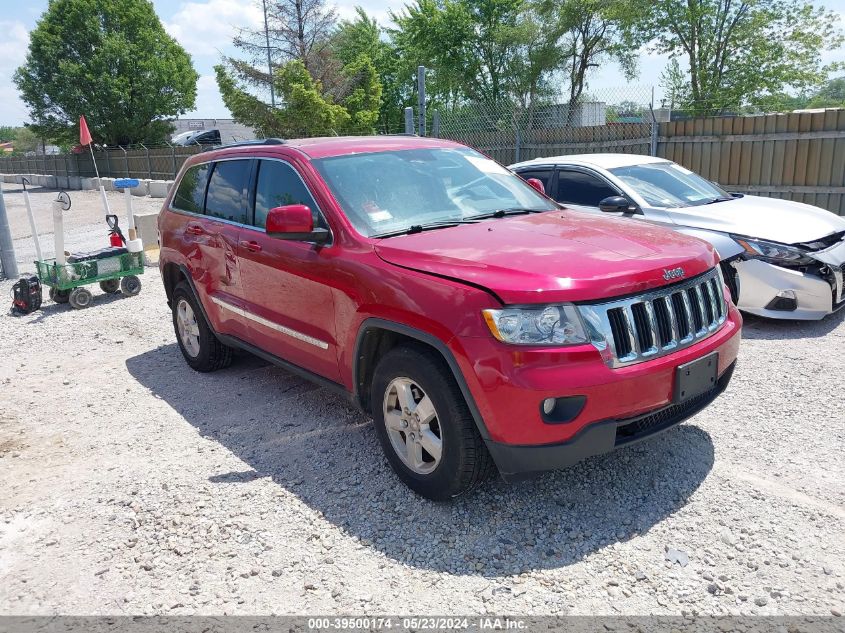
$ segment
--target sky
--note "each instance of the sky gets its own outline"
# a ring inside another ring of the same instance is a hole
[[[230,114],[222,102],[214,77],[213,68],[223,54],[232,53],[231,40],[237,27],[260,27],[263,23],[259,4],[254,0],[153,0],[156,10],[166,29],[192,56],[195,67],[200,75],[195,111],[185,114],[185,118],[229,118]],[[27,110],[19,98],[11,77],[17,67],[24,61],[29,39],[29,33],[48,4],[47,0],[0,0],[0,125],[19,125],[28,120]],[[661,74],[667,63],[666,57],[641,51],[639,78],[629,83],[615,64],[607,63],[595,71],[589,83],[589,90],[605,99],[622,100],[643,100],[655,86],[658,101],[662,93],[658,86]],[[355,5],[360,5],[383,24],[389,24],[389,10],[400,11],[406,0],[328,0],[328,4],[335,4],[340,18],[353,18]],[[825,0],[824,6],[839,13],[845,29],[845,0]],[[845,49],[824,54],[824,62],[845,61]]]

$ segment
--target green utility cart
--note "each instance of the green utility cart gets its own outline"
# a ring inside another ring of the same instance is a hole
[[[144,252],[131,253],[123,249],[114,248],[104,250],[94,254],[85,254],[69,257],[66,264],[58,264],[55,259],[35,262],[39,278],[42,284],[50,288],[49,295],[52,300],[58,303],[69,303],[74,309],[81,309],[90,306],[94,296],[85,286],[99,282],[100,288],[106,293],[122,292],[125,296],[135,296],[141,291],[141,282],[138,276],[144,272]]]

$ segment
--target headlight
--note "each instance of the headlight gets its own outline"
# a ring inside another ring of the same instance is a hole
[[[582,344],[588,341],[581,319],[575,306],[570,304],[520,308],[487,309],[483,311],[484,318],[494,337],[505,343],[524,345],[569,345]]]
[[[776,262],[799,264],[810,264],[813,260],[807,256],[807,252],[797,248],[777,243],[760,240],[756,240],[738,236],[730,236],[734,239],[745,249],[746,253],[752,257],[769,260]]]

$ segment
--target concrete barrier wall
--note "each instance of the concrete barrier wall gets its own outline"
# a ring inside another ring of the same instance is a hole
[[[132,195],[135,196],[141,197],[149,195],[149,180],[139,180],[139,186],[135,187],[130,190]]]

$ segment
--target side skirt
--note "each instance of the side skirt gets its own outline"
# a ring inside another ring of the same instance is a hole
[[[351,404],[359,409],[355,396],[342,385],[283,359],[248,343],[236,337],[215,333],[216,337],[223,343],[231,347],[239,348],[282,368],[289,372],[343,396]]]

